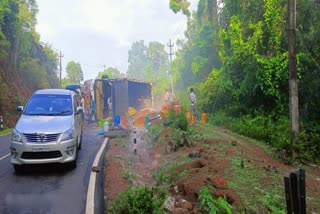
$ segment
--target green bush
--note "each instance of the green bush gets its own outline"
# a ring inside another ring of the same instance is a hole
[[[287,213],[285,208],[283,205],[285,204],[283,200],[285,200],[284,199],[280,197],[277,193],[272,191],[271,193],[266,192],[264,193],[264,197],[258,199],[258,201],[262,203],[265,208],[267,208],[268,211],[270,211],[270,213],[279,214],[285,214]]]
[[[177,113],[172,109],[169,112],[169,119],[172,121],[171,126],[171,127],[185,131],[187,131],[189,122],[185,114],[185,110],[181,110],[181,111]]]
[[[196,142],[205,140],[205,136],[201,133],[198,133],[200,132],[196,130],[192,127],[188,129],[186,133],[186,137],[191,145],[195,145],[196,143]]]
[[[110,124],[112,124],[112,119],[110,118],[104,118],[106,119],[102,119],[98,121],[99,127],[104,127],[104,123],[107,122]]]
[[[120,193],[118,197],[111,205],[108,213],[113,214],[143,214],[158,213],[162,213],[161,208],[164,202],[166,194],[161,190],[153,188],[149,188],[145,186],[139,186],[137,187],[133,187],[129,188],[125,193]]]
[[[242,135],[261,141],[274,147],[279,151],[284,150],[290,152],[291,148],[290,139],[290,121],[288,117],[282,116],[276,117],[272,115],[260,115],[252,116],[248,115],[237,118],[228,117],[225,113],[219,112],[214,115],[209,115],[209,123],[227,128]],[[304,159],[310,161],[320,162],[320,146],[318,142],[320,141],[320,124],[313,122],[306,123],[301,123],[300,128],[299,141],[294,147],[295,154],[297,154],[299,159]]]
[[[152,139],[153,143],[157,138],[163,129],[163,127],[159,125],[154,125],[156,124],[147,126],[147,132],[148,130],[147,134],[149,138],[150,137]]]
[[[200,205],[201,209],[207,213],[212,214],[220,213],[225,214],[223,213],[231,214],[232,212],[232,207],[227,201],[225,197],[220,197],[216,199],[212,196],[210,192],[208,187],[205,186],[200,189],[200,197],[199,195]]]
[[[169,186],[173,184],[175,181],[177,175],[176,174],[177,163],[175,161],[171,162],[165,160],[160,169],[156,170],[151,173],[152,174],[152,178],[157,182],[157,185]]]
[[[313,161],[317,163],[320,163],[320,143],[319,145],[320,139],[320,124],[319,124],[315,122],[308,122],[306,123],[302,123],[300,127],[299,141],[295,147],[295,151],[299,158],[301,159],[305,159],[308,161]]]

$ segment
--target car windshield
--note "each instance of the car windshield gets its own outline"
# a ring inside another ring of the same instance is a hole
[[[72,106],[71,96],[69,95],[42,95],[44,94],[39,95],[37,94],[32,96],[28,103],[24,112],[24,115],[38,115],[55,116],[59,115],[63,116],[66,115],[70,115],[73,113]]]

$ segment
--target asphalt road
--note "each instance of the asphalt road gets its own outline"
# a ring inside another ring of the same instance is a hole
[[[93,162],[96,155],[104,139],[104,138],[98,135],[99,130],[93,123],[84,127],[82,146],[78,157],[77,168],[72,170],[58,164],[48,165],[40,165],[28,166],[22,174],[15,174],[13,167],[10,162],[10,135],[0,137],[0,213],[14,213],[32,214],[36,213],[57,214],[67,213],[70,214],[81,214],[86,212],[86,202],[89,179]],[[98,191],[95,200],[95,213],[103,213],[103,191]],[[102,185],[102,173],[101,171],[96,183]]]

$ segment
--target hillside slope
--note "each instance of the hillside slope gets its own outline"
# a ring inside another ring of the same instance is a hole
[[[12,67],[5,64],[1,64],[0,67],[0,115],[4,117],[4,127],[13,127],[20,114],[16,110],[17,105],[25,105],[33,90],[27,86],[20,75],[16,73]]]
[[[286,204],[284,191],[283,176],[299,167],[306,169],[307,213],[320,213],[320,172],[318,167],[291,165],[286,164],[274,156],[273,149],[258,142],[244,138],[227,130],[198,123],[191,127],[196,135],[201,137],[189,146],[185,145],[178,148],[174,151],[168,149],[169,142],[173,142],[175,137],[171,128],[164,128],[158,136],[152,140],[146,136],[145,130],[138,130],[137,139],[137,153],[135,154],[132,136],[128,138],[115,138],[110,141],[110,147],[105,159],[105,187],[106,209],[110,210],[114,202],[122,203],[116,200],[120,193],[126,191],[129,187],[145,185],[156,188],[167,190],[167,196],[171,196],[175,202],[170,213],[206,213],[201,211],[199,198],[201,188],[205,186],[211,189],[212,196],[216,198],[224,196],[232,206],[232,213],[285,213]]]

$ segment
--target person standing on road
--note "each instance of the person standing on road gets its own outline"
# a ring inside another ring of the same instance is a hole
[[[196,120],[196,94],[195,96],[193,88],[190,88],[190,114],[191,118],[190,116],[191,122],[197,121]]]
[[[108,116],[112,118],[112,103],[111,96],[110,96],[107,101],[108,103]]]
[[[96,109],[96,105],[95,101],[92,96],[90,96],[91,100],[91,113],[89,117],[89,121],[92,122],[97,122]],[[92,118],[94,115],[94,120],[92,120]]]
[[[165,89],[164,99],[164,103],[167,104],[169,104],[169,100],[170,94],[168,89]]]

